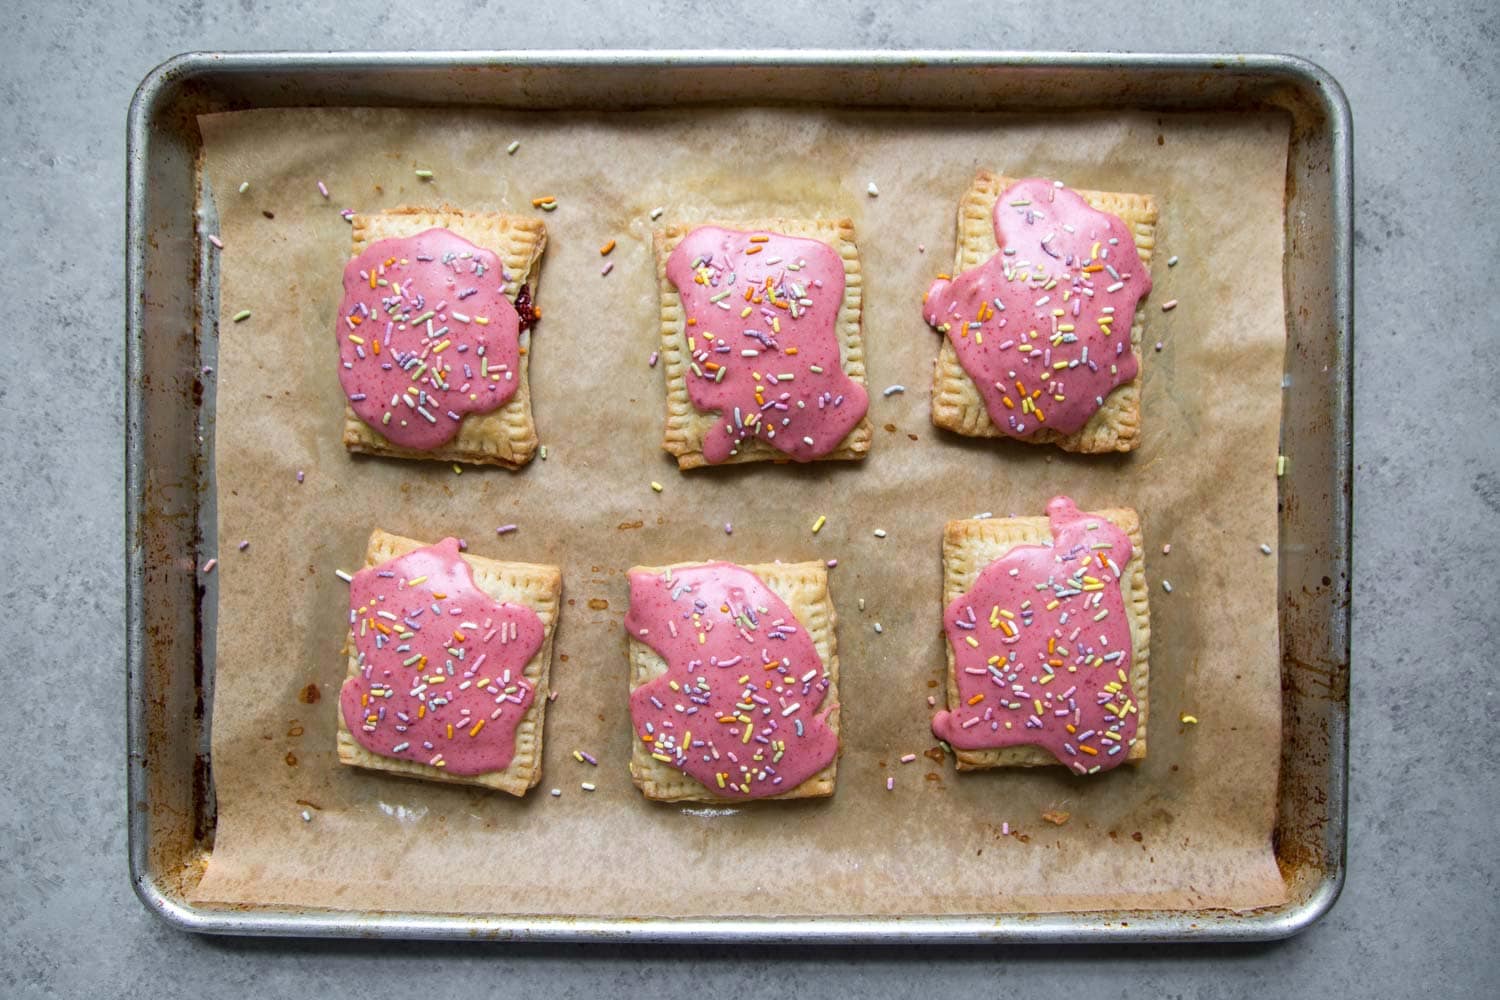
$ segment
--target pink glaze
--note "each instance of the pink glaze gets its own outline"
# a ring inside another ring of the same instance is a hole
[[[838,753],[838,738],[826,722],[833,703],[821,707],[831,682],[813,642],[786,604],[752,572],[730,563],[718,562],[657,573],[630,573],[630,607],[624,622],[629,635],[649,645],[667,662],[667,672],[632,691],[630,706],[636,738],[645,741],[657,759],[686,773],[718,795],[728,798],[760,798],[790,791],[827,766]]]
[[[1028,745],[1043,747],[1079,774],[1111,769],[1124,761],[1135,738],[1138,715],[1131,686],[1132,640],[1120,580],[1133,552],[1130,540],[1118,527],[1098,516],[1081,513],[1068,497],[1056,497],[1046,506],[1054,541],[1048,546],[1017,546],[982,570],[972,589],[947,605],[943,624],[956,661],[958,705],[933,717],[932,732],[958,749],[975,750]]]
[[[534,690],[523,669],[544,643],[545,629],[538,615],[526,606],[496,602],[476,587],[470,567],[459,555],[457,538],[450,538],[355,574],[350,590],[350,623],[361,671],[343,683],[339,702],[345,723],[359,745],[378,755],[440,767],[455,775],[477,775],[506,769],[514,756],[516,728],[533,700]]]
[[[691,357],[687,380],[690,401],[699,412],[716,411],[724,418],[702,445],[709,463],[723,462],[745,440],[756,436],[797,461],[809,461],[831,453],[864,416],[868,406],[867,390],[844,373],[836,327],[845,291],[845,273],[841,256],[825,242],[758,231],[746,232],[702,226],[689,234],[669,257],[665,273],[680,293],[686,318],[685,333]]]
[[[434,228],[412,237],[375,241],[345,267],[344,294],[336,324],[341,384],[356,415],[394,444],[418,450],[433,450],[454,438],[465,414],[491,412],[508,402],[518,389],[520,315],[504,293],[505,271],[497,255],[472,244],[446,229]]]
[[[962,366],[976,384],[993,423],[1008,436],[1024,439],[1045,426],[1066,435],[1080,430],[1116,387],[1136,377],[1139,361],[1131,349],[1130,334],[1137,305],[1152,287],[1150,274],[1138,255],[1130,229],[1117,217],[1094,209],[1078,194],[1044,179],[1021,180],[1001,194],[993,210],[999,254],[954,278],[935,280],[924,300],[924,319],[949,337]]]

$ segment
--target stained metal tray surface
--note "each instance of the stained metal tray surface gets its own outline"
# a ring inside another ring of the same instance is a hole
[[[127,638],[129,865],[134,888],[148,908],[184,930],[223,934],[578,941],[1023,942],[1274,939],[1297,933],[1329,910],[1343,885],[1346,835],[1351,492],[1352,182],[1350,110],[1338,85],[1322,68],[1290,56],[841,51],[194,53],[175,57],[148,74],[133,97],[128,120],[127,291]],[[1286,381],[1280,434],[1288,472],[1279,482],[1279,590],[1284,730],[1275,850],[1291,899],[1281,907],[1252,911],[1146,911],[954,916],[624,920],[545,916],[429,915],[294,909],[202,907],[188,900],[212,850],[216,826],[208,732],[213,682],[214,595],[191,569],[216,550],[211,422],[213,388],[200,371],[215,362],[218,284],[206,243],[211,206],[203,193],[197,115],[221,110],[303,106],[501,107],[511,109],[632,109],[687,104],[770,104],[776,102],[896,109],[1241,111],[1283,108],[1293,118],[1286,185]]]

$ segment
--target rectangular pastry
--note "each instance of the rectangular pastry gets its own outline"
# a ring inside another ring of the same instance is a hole
[[[520,467],[532,459],[537,443],[528,382],[529,329],[539,315],[534,308],[538,264],[547,241],[541,220],[498,213],[404,207],[353,218],[353,253],[344,275],[344,295],[337,323],[342,383],[347,399],[342,439],[348,451],[392,457]]]
[[[1133,450],[1140,438],[1144,311],[1140,303],[1151,287],[1150,267],[1158,212],[1150,195],[1071,190],[1044,179],[1014,180],[981,170],[959,204],[955,276],[941,276],[924,298],[924,318],[944,334],[933,373],[932,418],[935,425],[969,437],[1009,437],[1089,453]],[[1130,314],[1128,338],[1115,329],[1116,316]]]
[[[839,742],[838,663],[835,633],[836,615],[828,588],[827,568],[822,562],[746,565],[712,562],[659,567],[636,567],[630,570],[630,607],[625,622],[629,642],[631,713],[634,735],[630,769],[634,781],[648,799],[715,802],[831,796],[834,792]]]
[[[959,770],[1063,764],[1078,773],[1091,773],[1145,758],[1149,681],[1149,609],[1140,521],[1133,509],[1112,509],[1082,514],[1066,496],[1050,501],[1047,516],[949,521],[943,534],[944,622],[948,668],[948,708],[933,719],[933,732],[953,747]]]
[[[660,352],[667,383],[667,412],[662,447],[677,458],[680,469],[741,462],[863,458],[871,443],[861,322],[862,280],[851,220],[770,219],[756,222],[676,224],[655,232],[654,243],[660,294]]]
[[[346,680],[341,688],[337,748],[343,764],[420,778],[477,785],[521,796],[539,781],[552,642],[559,609],[562,581],[558,567],[501,561],[462,553],[453,537],[431,546],[376,529],[369,538],[364,567],[351,578]]]

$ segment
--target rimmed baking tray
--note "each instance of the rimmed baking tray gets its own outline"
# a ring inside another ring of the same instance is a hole
[[[1338,84],[1317,66],[1290,56],[926,52],[563,52],[186,54],[149,73],[131,103],[128,128],[127,283],[127,646],[129,853],[132,884],[148,908],[185,930],[231,934],[540,940],[915,942],[965,941],[1264,940],[1295,934],[1329,910],[1342,886],[1346,835],[1351,483],[1352,189],[1350,113]],[[1235,111],[1280,108],[1292,117],[1286,188],[1286,380],[1281,429],[1287,472],[1279,482],[1279,574],[1284,722],[1275,853],[1291,897],[1284,906],[1250,912],[1144,911],[962,916],[623,920],[197,907],[187,900],[213,848],[215,817],[207,727],[213,683],[213,607],[191,569],[215,548],[211,440],[202,430],[214,403],[200,374],[216,355],[216,281],[205,245],[197,115],[229,109],[318,106],[404,106],[627,109],[686,103],[767,103],[780,101],[901,109]]]

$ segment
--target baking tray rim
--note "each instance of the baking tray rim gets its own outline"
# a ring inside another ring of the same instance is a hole
[[[1074,911],[1053,913],[937,916],[839,916],[792,918],[613,918],[415,914],[198,906],[177,899],[149,866],[146,814],[132,805],[146,796],[145,748],[144,549],[141,537],[144,458],[141,388],[145,306],[142,290],[148,239],[141,223],[146,211],[151,124],[183,83],[210,75],[285,70],[334,72],[356,68],[449,70],[495,68],[575,69],[635,67],[643,69],[776,67],[877,70],[942,66],[953,68],[1032,70],[1225,72],[1280,78],[1313,102],[1327,121],[1331,200],[1330,271],[1336,377],[1330,380],[1330,432],[1338,465],[1330,498],[1339,549],[1329,556],[1341,570],[1342,599],[1335,593],[1330,623],[1343,671],[1349,667],[1349,554],[1352,540],[1353,220],[1352,114],[1342,87],[1326,69],[1298,55],[1267,53],[1128,53],[990,50],[562,50],[214,52],[192,50],[169,58],[149,72],[133,94],[127,118],[126,307],[126,594],[128,858],[132,888],[146,908],[173,927],[199,933],[267,936],[513,940],[543,942],[626,941],[672,943],[744,942],[842,944],[878,943],[1027,942],[1271,941],[1293,936],[1320,920],[1341,896],[1347,867],[1348,687],[1334,704],[1343,710],[1329,739],[1327,865],[1304,899],[1259,911]]]

